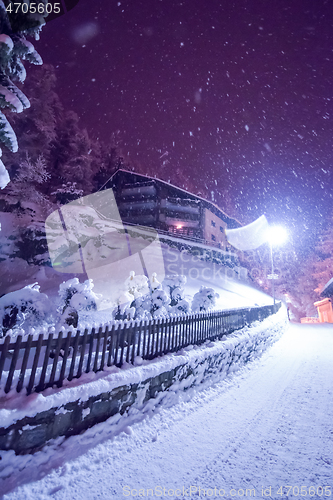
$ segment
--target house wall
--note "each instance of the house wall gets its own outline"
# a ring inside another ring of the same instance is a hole
[[[227,228],[227,224],[220,218],[208,209],[206,207],[204,210],[204,216],[203,229],[204,239],[214,245],[218,246],[223,249],[225,249],[227,244],[225,233],[225,229]]]
[[[317,308],[318,312],[319,320],[321,322],[333,323],[333,316],[332,303],[330,299],[326,298],[322,300],[314,303],[314,304]]]

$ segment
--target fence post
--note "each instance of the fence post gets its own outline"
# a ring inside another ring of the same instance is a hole
[[[81,349],[81,354],[78,369],[77,374],[77,378],[80,378],[82,374],[83,366],[87,341],[88,333],[88,329],[86,328],[84,332]]]
[[[138,334],[136,327],[136,321],[132,320],[132,325],[131,344],[132,348],[131,357],[131,362],[134,366],[135,353],[136,349],[136,344],[137,332]]]
[[[101,371],[104,369],[105,359],[107,343],[108,333],[108,325],[106,325],[104,330],[103,337],[103,343],[102,352],[101,361],[99,369]]]
[[[123,323],[123,328],[119,335],[120,339],[119,346],[121,348],[120,359],[118,363],[118,366],[121,367],[123,363],[124,352],[125,346],[125,339],[127,336],[127,323]],[[119,332],[119,327],[118,330]]]
[[[102,332],[102,328],[100,325],[97,336],[97,340],[95,352],[95,356],[93,370],[96,373],[98,370],[98,358],[99,354],[100,342]]]
[[[138,341],[136,353],[137,356],[140,356],[141,350],[141,344],[142,332],[143,328],[144,320],[141,319],[137,324],[138,330],[138,335],[137,333]]]
[[[33,365],[28,385],[27,390],[27,394],[31,394],[34,384],[35,376],[37,368],[38,361],[42,344],[43,340],[43,334],[40,334],[38,338],[36,350],[34,358]]]
[[[58,383],[58,387],[62,387],[63,382],[65,375],[67,361],[69,353],[70,344],[71,338],[71,331],[69,331],[68,330],[65,344],[64,349],[63,359],[61,369]]]
[[[143,322],[143,340],[142,353],[141,355],[142,359],[146,359],[146,351],[148,336],[148,324],[149,324],[148,320],[144,319]]]
[[[53,333],[50,333],[48,337],[46,348],[44,356],[44,361],[42,370],[38,386],[36,387],[36,391],[39,392],[45,389],[45,377],[48,364],[51,347],[53,339]]]
[[[165,321],[165,337],[164,348],[164,352],[170,352],[171,331],[171,322],[172,318],[171,317],[167,317],[164,321]]]
[[[78,330],[76,335],[75,338],[73,349],[72,358],[68,379],[70,382],[73,378],[74,370],[75,368],[76,356],[78,348],[80,337],[80,331]]]
[[[151,355],[150,353],[148,359],[153,359],[155,355],[156,348],[155,347],[155,329],[156,320],[151,320],[151,325],[150,332],[149,341],[151,344]]]
[[[60,331],[56,340],[57,341],[55,350],[54,355],[53,364],[51,373],[49,381],[49,386],[50,384],[51,388],[54,383],[55,376],[57,367],[58,359],[61,347],[62,341],[63,333],[64,332]]]
[[[5,337],[5,339],[4,343],[2,347],[2,351],[0,361],[0,380],[1,382],[2,374],[3,370],[7,353],[8,351],[8,346],[10,341],[10,337],[9,335]]]
[[[110,334],[109,349],[107,365],[108,367],[111,366],[112,362],[112,357],[113,351],[115,348],[115,342],[116,338],[115,329],[115,324],[113,324],[111,329]],[[115,355],[114,353],[113,359],[113,363],[115,363]]]
[[[126,362],[129,363],[130,359],[130,349],[132,344],[133,328],[132,321],[130,321],[128,325],[127,332],[127,345],[126,358]]]
[[[21,369],[17,386],[16,390],[17,390],[18,394],[22,389],[24,382],[25,373],[30,353],[32,340],[34,336],[30,334],[27,341],[23,359]]]
[[[95,328],[93,327],[90,334],[89,345],[89,350],[87,362],[86,369],[86,373],[89,373],[90,371],[90,367],[92,356],[93,348],[95,333]]]
[[[159,317],[156,322],[155,320],[156,330],[156,334],[155,351],[155,355],[159,355],[161,354],[161,350],[160,345],[161,345],[162,335],[160,325],[161,327],[161,320]]]
[[[118,354],[121,341],[120,337],[121,333],[120,328],[120,322],[118,322],[116,331],[115,332],[115,348],[114,363],[116,366],[120,366],[119,363],[118,358]]]
[[[8,393],[10,390],[15,369],[22,340],[22,335],[18,335],[15,345],[14,351],[12,359],[10,368],[9,373],[5,387],[5,393]]]

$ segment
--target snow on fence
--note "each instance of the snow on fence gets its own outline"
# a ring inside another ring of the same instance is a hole
[[[23,343],[21,334],[14,340],[9,336],[5,337],[4,342],[0,343],[0,391],[7,393],[14,387],[18,393],[25,387],[27,393],[38,392],[54,386],[61,387],[66,378],[69,382],[74,378],[80,378],[82,373],[97,372],[113,365],[120,367],[125,363],[139,363],[143,360],[150,360],[167,353],[175,352],[182,348],[195,344],[200,344],[220,338],[224,335],[229,334],[257,320],[261,321],[278,310],[282,303],[259,307],[210,312],[151,320],[115,322],[115,324],[83,331],[69,331],[65,337],[61,331],[56,337],[52,332],[45,338],[41,333],[36,340],[31,334]]]

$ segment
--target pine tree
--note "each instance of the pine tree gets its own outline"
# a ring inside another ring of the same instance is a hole
[[[301,317],[307,317],[316,316],[317,312],[314,303],[319,299],[319,295],[316,291],[317,282],[313,274],[313,271],[318,259],[315,253],[311,253],[305,261],[298,263],[297,274],[293,280],[289,282],[286,291],[287,301],[290,307],[292,314],[292,319],[300,320]]]
[[[302,262],[299,265],[296,280],[290,282],[287,291],[289,300],[294,313],[297,319],[307,316],[316,316],[317,312],[314,303],[322,298],[320,293],[325,285],[333,276],[333,229],[332,225],[333,219],[333,214],[328,220],[328,228],[321,233],[319,241],[315,248],[315,252],[313,252]]]
[[[63,107],[55,90],[56,82],[55,69],[50,65],[44,65],[40,67],[33,68],[28,77],[25,86],[31,102],[31,107],[25,113],[17,115],[13,115],[12,122],[17,133],[19,148],[17,154],[4,153],[4,157],[8,166],[10,173],[14,180],[16,165],[25,159],[27,154],[34,162],[42,152],[46,161],[50,160],[52,149],[57,136],[57,127],[61,117],[64,113]]]
[[[4,229],[0,234],[0,260],[9,263],[15,257],[22,259],[30,265],[43,265],[48,261],[47,246],[44,224],[46,213],[51,209],[50,204],[47,198],[41,191],[40,186],[48,181],[50,177],[44,157],[41,154],[36,161],[32,161],[27,154],[26,158],[19,167],[19,171],[15,178],[15,182],[12,182],[6,189],[5,204],[0,219],[5,221],[10,215],[12,223],[10,227],[4,227]]]
[[[4,112],[0,112],[0,140],[10,151],[15,152],[18,150],[18,146],[16,136],[5,114],[9,111],[19,113],[30,106],[30,102],[23,93],[13,82],[17,81],[23,83],[26,77],[26,71],[23,64],[25,60],[33,64],[42,64],[41,58],[30,41],[26,40],[26,36],[32,36],[38,41],[40,29],[45,23],[44,17],[47,15],[36,13],[31,15],[29,7],[27,13],[23,13],[23,8],[16,9],[11,2],[6,1],[6,4],[0,0],[0,101],[0,107]],[[0,188],[4,188],[10,181],[9,175],[2,161],[0,159]],[[29,6],[29,1],[25,0],[20,4]],[[46,0],[40,0],[40,3],[46,4]],[[0,157],[2,152],[0,149]]]
[[[98,190],[117,168],[126,166],[121,154],[114,143],[106,146],[91,141],[86,131],[80,127],[78,116],[74,112],[65,111],[55,90],[56,80],[54,68],[46,65],[32,70],[29,74],[26,84],[32,104],[31,108],[18,115],[13,115],[13,123],[18,134],[19,150],[14,154],[9,151],[4,152],[5,161],[8,166],[12,180],[0,193],[0,216],[2,227],[0,234],[0,294],[16,288],[18,283],[22,286],[29,283],[39,271],[43,274],[50,264],[44,225],[46,217],[59,206]]]
[[[2,229],[0,236],[0,292],[4,293],[9,285],[11,289],[15,284],[23,279],[23,268],[28,281],[31,274],[36,275],[39,267],[44,273],[44,266],[50,265],[44,224],[46,217],[57,208],[56,203],[65,203],[81,196],[84,191],[76,188],[76,175],[80,168],[85,169],[84,161],[78,165],[84,155],[89,153],[89,139],[85,131],[82,132],[78,126],[78,117],[65,113],[55,90],[55,77],[54,70],[50,65],[33,71],[27,82],[33,106],[23,114],[15,116],[14,123],[19,135],[20,149],[15,155],[6,151],[5,156],[13,181],[0,194],[0,206]],[[86,167],[84,181],[89,189],[92,176],[90,169]],[[20,277],[17,271],[21,268]],[[71,169],[66,169],[71,164]],[[61,171],[61,177],[57,174]],[[73,138],[68,137],[72,134]]]
[[[126,163],[120,147],[114,136],[112,137],[109,145],[101,144],[97,142],[92,145],[94,151],[94,155],[98,169],[94,175],[93,181],[94,183],[94,191],[100,189],[118,169],[130,169],[131,162]]]
[[[53,193],[55,196],[55,201],[62,204],[69,202],[74,198],[70,194],[67,198],[64,194],[66,185],[68,190],[69,194],[78,193],[85,195],[93,192],[94,158],[91,141],[86,130],[80,128],[78,115],[71,111],[64,113],[57,126],[57,137],[53,147],[52,155],[53,161],[50,183],[52,190],[49,194]]]
[[[32,106],[23,114],[15,116],[13,121],[19,140],[19,150],[15,155],[7,151],[4,156],[13,181],[15,181],[28,155],[31,162],[37,162],[42,151],[49,175],[48,181],[36,186],[51,203],[64,204],[85,194],[89,194],[94,191],[93,177],[103,161],[96,158],[94,146],[91,142],[86,131],[80,128],[78,115],[70,111],[65,111],[55,90],[56,80],[54,68],[49,64],[30,72],[26,85],[31,97]],[[22,193],[23,197],[28,196],[28,191]],[[10,186],[3,192],[8,193]]]

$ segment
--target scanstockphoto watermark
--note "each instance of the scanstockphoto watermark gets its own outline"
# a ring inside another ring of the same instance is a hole
[[[267,263],[271,262],[272,255],[270,249],[267,245],[263,245],[259,248],[254,250],[240,251],[238,252],[238,256],[241,262],[246,262],[250,264],[255,264],[259,263],[263,265]],[[286,265],[294,263],[297,259],[296,252],[292,249],[284,249],[278,248],[273,250],[273,254],[274,262],[278,265]]]
[[[184,275],[188,278],[195,280],[212,281],[224,279],[225,280],[246,279],[247,270],[241,267],[236,255],[225,252],[224,253],[218,252],[215,254],[213,249],[208,249],[204,252],[199,250],[193,249],[190,251],[186,250],[178,251],[169,247],[164,247],[164,254],[166,274],[172,275],[177,274]]]
[[[173,498],[200,497],[227,497],[225,498],[234,497],[256,497],[256,492],[255,488],[238,488],[227,489],[215,487],[213,488],[204,488],[200,486],[191,486],[187,487],[183,486],[178,488],[170,488],[159,485],[152,488],[132,488],[129,486],[123,486],[123,496],[128,497],[156,497]]]
[[[272,274],[272,254],[266,244],[258,249],[238,253],[241,265],[243,265],[247,268],[249,277],[260,282],[265,282],[268,275]],[[280,281],[287,281],[288,279],[292,279],[296,263],[297,265],[297,257],[293,249],[274,249],[273,257],[274,265],[274,274],[276,274]]]
[[[282,485],[276,487],[270,486],[262,486],[258,488],[221,488],[217,487],[211,488],[204,488],[201,486],[192,486],[186,487],[170,488],[159,485],[152,488],[132,488],[129,486],[123,486],[123,496],[128,497],[155,497],[174,498],[201,497],[240,498],[245,497],[249,498],[257,497],[266,498],[299,497],[299,496],[311,498],[316,497],[332,497],[332,490],[331,486],[324,486],[320,485],[316,486],[297,485]]]

